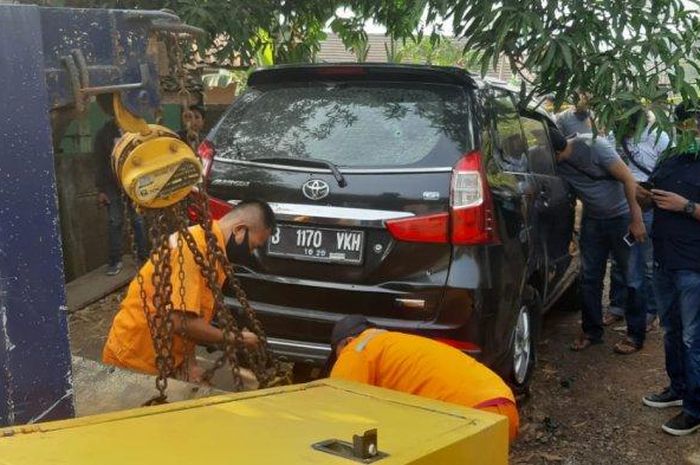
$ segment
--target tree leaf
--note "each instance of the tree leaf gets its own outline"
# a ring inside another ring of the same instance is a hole
[[[558,43],[564,57],[565,62],[569,69],[573,70],[573,62],[572,57],[571,50],[568,44],[567,44],[563,41],[558,42]]]

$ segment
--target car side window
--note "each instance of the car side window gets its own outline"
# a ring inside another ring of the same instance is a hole
[[[541,174],[550,175],[554,175],[554,166],[553,162],[554,156],[547,134],[547,130],[544,122],[540,119],[531,118],[526,116],[520,118],[527,145],[529,168],[531,172]]]
[[[501,155],[501,160],[504,169],[511,171],[523,172],[527,172],[527,146],[521,128],[519,115],[511,95],[506,92],[496,92],[493,99],[493,107],[496,123],[497,136],[496,139],[496,147]]]

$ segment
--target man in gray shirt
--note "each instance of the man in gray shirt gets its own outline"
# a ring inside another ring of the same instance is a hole
[[[588,103],[590,96],[585,93],[580,93],[575,106],[561,112],[556,115],[555,120],[557,126],[563,135],[567,137],[576,134],[588,134],[592,133],[592,115]]]
[[[636,181],[611,144],[602,137],[593,138],[591,134],[577,135],[568,140],[557,129],[550,129],[550,136],[557,158],[557,171],[571,186],[584,205],[584,214],[581,227],[582,282],[583,292],[582,333],[571,346],[572,350],[580,351],[601,342],[603,334],[602,315],[602,293],[607,259],[611,253],[620,264],[622,269],[627,270],[630,248],[624,239],[626,235],[639,242],[646,241],[646,232],[642,219],[642,212],[636,200]],[[627,311],[627,337],[615,345],[615,352],[622,354],[631,354],[641,349],[644,343],[646,324],[644,314],[633,289],[628,288],[630,293]],[[625,271],[625,282],[629,274]]]

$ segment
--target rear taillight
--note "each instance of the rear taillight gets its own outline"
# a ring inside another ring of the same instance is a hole
[[[232,205],[222,200],[216,198],[210,197],[209,200],[209,209],[212,219],[217,220],[221,218],[233,209]],[[194,223],[199,223],[198,212],[192,207],[190,207],[187,212],[190,220]],[[200,195],[195,193],[194,195]]]
[[[387,228],[395,239],[410,242],[446,243],[448,240],[448,233],[449,213],[442,213],[433,215],[414,217],[405,219],[391,220],[386,222]]]
[[[450,243],[460,245],[488,244],[498,242],[495,226],[493,204],[481,160],[481,154],[477,151],[466,154],[456,165],[453,170],[450,197],[450,212],[388,221],[385,225],[394,238],[401,241],[435,243]]]
[[[202,161],[203,169],[203,176],[207,177],[211,168],[215,154],[215,148],[211,141],[204,139],[206,140],[202,141],[197,150],[198,155]]]
[[[481,155],[477,150],[469,153],[462,158],[453,169],[451,196],[451,243],[461,245],[485,244],[498,242],[492,198],[487,183]]]
[[[212,219],[217,220],[221,218],[228,213],[233,210],[233,206],[227,202],[216,198],[210,197],[209,200],[209,206],[210,212]]]

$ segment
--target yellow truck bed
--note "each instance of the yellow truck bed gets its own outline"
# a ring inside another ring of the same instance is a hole
[[[84,464],[115,465],[151,464],[190,465],[207,463],[284,465],[307,464],[352,465],[355,461],[316,450],[311,445],[329,439],[338,439],[352,443],[352,436],[374,428],[378,430],[378,449],[389,455],[373,463],[384,465],[413,464],[506,465],[508,458],[508,429],[505,417],[365,385],[333,380],[323,380],[312,383],[227,395],[62,421],[0,429],[0,465],[80,465]]]

